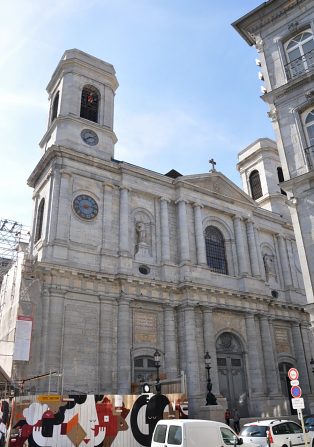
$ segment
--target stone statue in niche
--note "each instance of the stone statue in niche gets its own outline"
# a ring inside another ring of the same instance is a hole
[[[274,256],[270,255],[266,253],[263,257],[265,270],[266,276],[267,281],[269,281],[271,277],[277,278],[276,277],[276,272],[274,260]]]
[[[141,221],[135,223],[135,259],[142,260],[151,261],[151,255],[150,251],[151,247],[150,238],[150,227],[149,223],[146,223]]]
[[[139,246],[140,244],[144,244],[147,245],[147,236],[146,225],[142,222],[138,222],[136,225],[137,244]]]

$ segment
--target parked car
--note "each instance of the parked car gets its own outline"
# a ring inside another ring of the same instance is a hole
[[[153,433],[151,447],[170,447],[174,446],[187,447],[219,447],[241,445],[244,447],[256,447],[256,444],[248,442],[243,442],[242,438],[238,437],[234,431],[226,424],[214,421],[202,420],[173,419],[169,420],[159,420]]]
[[[314,431],[314,415],[310,415],[308,416],[304,416],[304,422],[305,428],[309,431]]]
[[[294,421],[274,419],[268,420],[258,421],[245,424],[242,429],[240,435],[243,439],[244,442],[250,442],[255,444],[255,447],[288,447],[292,446],[305,447],[304,437],[302,427]],[[309,442],[311,447],[314,447],[314,440],[313,442],[314,432],[309,432],[307,441]]]

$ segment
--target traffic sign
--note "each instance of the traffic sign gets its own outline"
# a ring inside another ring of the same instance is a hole
[[[298,386],[292,386],[291,389],[291,394],[293,398],[300,398],[302,394],[302,391],[300,387]]]
[[[305,407],[304,403],[304,399],[302,398],[295,398],[291,399],[293,409],[304,409]]]
[[[297,369],[295,368],[290,368],[288,372],[288,376],[290,380],[297,380],[299,376],[299,373]]]
[[[290,383],[291,386],[298,386],[299,385],[299,381],[297,380],[291,380]]]

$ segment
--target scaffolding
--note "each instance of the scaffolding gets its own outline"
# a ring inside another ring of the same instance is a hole
[[[29,228],[15,221],[7,219],[0,219],[0,285],[2,282],[3,278],[17,259],[17,248],[20,242],[28,243],[29,241],[30,232]]]

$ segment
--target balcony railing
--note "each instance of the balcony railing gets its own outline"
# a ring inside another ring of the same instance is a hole
[[[314,50],[309,51],[309,52],[285,65],[285,70],[287,78],[287,80],[291,80],[313,69],[314,69]]]
[[[313,170],[314,168],[314,146],[311,146],[304,149],[306,157],[309,170]]]

